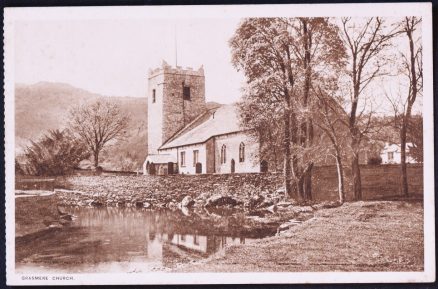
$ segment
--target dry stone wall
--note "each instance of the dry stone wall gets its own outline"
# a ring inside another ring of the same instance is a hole
[[[185,196],[191,196],[196,202],[205,203],[207,199],[215,195],[224,195],[231,196],[239,202],[246,203],[256,196],[262,195],[264,199],[269,200],[275,203],[284,199],[284,194],[282,194],[283,181],[280,173],[250,173],[246,174],[220,174],[186,175],[152,176],[81,176],[71,177],[67,179],[70,189],[86,193],[87,199],[78,195],[69,197],[70,202],[90,202],[94,201],[99,205],[108,205],[144,203],[157,204],[168,207],[180,203]],[[383,165],[381,166],[363,166],[361,169],[364,199],[374,199],[395,196],[399,194],[399,166],[393,165]],[[316,201],[331,201],[337,199],[337,179],[335,167],[330,166],[316,167],[313,174],[313,196]],[[423,169],[421,165],[410,165],[408,169],[410,192],[414,194],[423,194]],[[347,200],[351,200],[351,184],[349,176],[350,172],[346,170]]]

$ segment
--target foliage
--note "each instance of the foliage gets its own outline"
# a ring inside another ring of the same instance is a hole
[[[312,93],[315,88],[325,89],[335,85],[338,72],[345,64],[345,50],[338,34],[338,27],[330,22],[328,18],[249,18],[242,22],[230,42],[232,50],[232,62],[237,69],[244,72],[246,79],[243,98],[239,105],[241,113],[241,127],[254,130],[259,136],[262,143],[270,150],[275,150],[274,157],[277,165],[280,157],[284,164],[285,184],[287,194],[295,193],[295,197],[307,198],[303,195],[304,187],[304,178],[310,174],[315,158],[319,156],[319,142],[314,141],[314,127],[313,120],[318,112],[318,108]],[[262,148],[262,153],[267,152]],[[295,191],[300,191],[298,196]],[[260,158],[265,159],[265,155]]]
[[[32,141],[30,146],[25,151],[25,172],[31,175],[42,176],[53,176],[64,175],[73,169],[78,166],[79,162],[89,157],[88,151],[85,145],[81,141],[74,137],[70,131],[66,130],[51,130],[38,141],[34,142]]]
[[[126,133],[129,123],[129,117],[122,113],[119,106],[116,103],[108,101],[98,100],[92,103],[74,107],[70,110],[70,121],[69,126],[76,135],[83,140],[94,157],[94,166],[98,168],[99,162],[99,155],[104,148],[112,142],[126,138]]]

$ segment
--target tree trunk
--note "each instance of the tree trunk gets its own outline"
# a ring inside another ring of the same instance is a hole
[[[402,121],[401,132],[400,130],[401,151],[401,173],[400,178],[401,176],[400,182],[401,194],[405,196],[409,195],[408,188],[407,172],[406,157],[406,145],[407,123],[407,116],[404,116]]]
[[[303,177],[304,179],[304,185],[303,183],[304,189],[304,200],[311,200],[313,199],[312,194],[312,176],[313,164],[314,163],[310,164]]]
[[[312,32],[308,30],[308,24],[306,19],[302,19],[303,26],[304,44],[304,51],[305,49],[304,58],[305,81],[304,86],[304,106],[308,110],[309,104],[312,68],[311,63]],[[303,200],[312,200],[312,189],[311,182],[313,163],[311,163],[307,168],[303,177],[304,178],[303,189]],[[313,145],[313,124],[311,119],[308,114],[306,114],[305,121],[305,141],[304,145],[307,149]]]
[[[418,85],[416,68],[414,43],[412,34],[414,30],[414,23],[410,28],[409,23],[409,18],[407,18],[407,29],[406,31],[409,42],[410,56],[410,62],[409,66],[410,70],[410,81],[411,79],[410,88],[410,94],[408,94],[408,98],[406,111],[402,119],[402,126],[400,131],[401,151],[401,178],[400,182],[401,190],[402,195],[406,196],[409,194],[408,187],[407,173],[406,156],[406,141],[407,129],[409,125],[409,121],[411,116],[412,107],[416,99],[418,91]]]
[[[361,180],[360,170],[359,163],[359,155],[355,152],[354,154],[353,152],[352,167],[352,172],[353,192],[353,196],[355,201],[363,200],[362,199]]]
[[[343,204],[345,201],[344,182],[344,176],[341,157],[339,153],[336,153],[336,161],[338,180],[338,188],[339,200],[340,204]]]
[[[284,181],[285,193],[292,198],[294,198],[294,193],[292,189],[292,179],[291,156],[291,149],[290,145],[291,141],[290,128],[290,120],[289,111],[290,110],[286,109],[284,117],[284,143],[283,141],[285,155],[284,162]]]
[[[99,159],[99,152],[94,152],[94,167],[96,168],[98,167]]]

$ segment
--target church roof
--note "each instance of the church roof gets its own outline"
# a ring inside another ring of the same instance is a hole
[[[219,107],[208,111],[199,117],[193,122],[189,124],[184,128],[180,130],[180,132],[161,146],[160,149],[165,149],[187,145],[206,142],[210,138],[214,136],[242,131],[240,130],[237,109],[236,105],[223,105]]]

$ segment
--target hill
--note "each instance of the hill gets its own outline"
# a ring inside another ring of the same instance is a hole
[[[22,154],[24,150],[31,140],[38,140],[47,130],[52,129],[63,128],[67,122],[68,112],[70,107],[101,98],[117,102],[120,106],[122,111],[130,116],[131,120],[128,131],[129,136],[126,140],[108,148],[102,155],[102,165],[105,169],[122,170],[134,170],[140,167],[145,158],[147,151],[147,98],[125,97],[110,97],[97,94],[62,83],[39,82],[31,85],[17,84],[15,90],[15,127],[16,155]]]
[[[128,130],[128,138],[106,149],[101,156],[101,165],[104,169],[113,170],[126,170],[133,171],[141,168],[143,162],[147,154],[147,97],[109,97],[94,93],[63,83],[40,82],[32,85],[16,84],[15,91],[15,129],[16,155],[19,159],[32,139],[36,141],[50,129],[64,128],[68,120],[68,112],[71,107],[84,103],[96,100],[100,98],[107,99],[118,103],[124,113],[130,116],[131,121]],[[221,104],[211,102],[206,104],[208,109],[220,106]],[[91,161],[85,161],[81,163],[84,168],[91,167]]]

